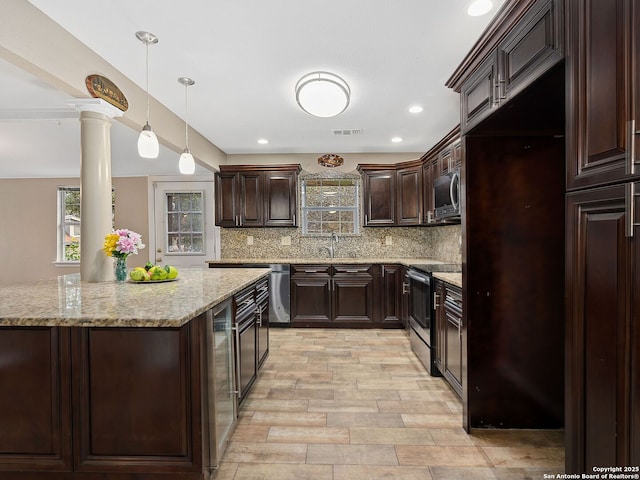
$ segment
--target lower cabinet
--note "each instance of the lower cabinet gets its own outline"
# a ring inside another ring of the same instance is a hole
[[[216,434],[208,427],[218,405],[210,406],[210,396],[216,387],[211,384],[219,373],[211,371],[209,357],[215,346],[210,345],[208,332],[213,329],[213,316],[206,311],[180,328],[94,327],[0,327],[0,376],[3,392],[0,396],[0,474],[1,480],[66,479],[150,480],[164,477],[185,480],[202,480],[211,478],[216,460]]]
[[[293,327],[372,328],[401,328],[405,325],[403,303],[406,299],[403,290],[404,271],[402,265],[392,264],[352,264],[318,265],[291,265],[291,318]]]
[[[593,466],[638,466],[640,462],[640,246],[640,224],[634,216],[640,212],[640,182],[586,190],[567,194],[567,213],[566,276],[567,280],[566,367],[566,412],[565,417],[566,457],[566,471],[573,473],[593,472]]]
[[[267,358],[269,350],[269,291],[268,278],[264,278],[233,296],[236,363],[236,373],[237,389],[240,403],[244,400],[251,389],[257,377],[259,369]]]
[[[435,310],[436,344],[436,365],[445,378],[460,397],[462,396],[462,374],[464,355],[463,345],[462,304],[462,292],[460,288],[445,282],[435,279]]]
[[[373,277],[371,273],[372,265],[293,265],[291,280],[291,311],[292,327],[356,327],[373,322]]]

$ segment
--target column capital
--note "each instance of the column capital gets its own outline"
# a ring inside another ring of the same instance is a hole
[[[110,104],[104,100],[99,98],[72,98],[67,100],[67,104],[75,108],[79,112],[89,111],[97,113],[113,118],[122,116],[124,112],[116,107]]]

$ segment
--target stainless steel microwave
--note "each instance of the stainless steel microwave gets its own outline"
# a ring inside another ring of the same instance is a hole
[[[435,219],[442,219],[460,216],[459,192],[460,176],[459,170],[447,173],[435,179],[433,184],[434,188],[434,215]]]

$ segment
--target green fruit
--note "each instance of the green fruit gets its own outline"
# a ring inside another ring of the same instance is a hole
[[[135,281],[144,281],[145,277],[146,271],[142,270],[132,270],[130,273],[130,278]]]
[[[167,279],[173,279],[177,277],[178,273],[177,269],[175,267],[167,265],[165,268],[165,270],[167,273]]]
[[[147,272],[151,275],[151,280],[163,280],[167,278],[167,273],[162,267],[156,266],[151,269]]]

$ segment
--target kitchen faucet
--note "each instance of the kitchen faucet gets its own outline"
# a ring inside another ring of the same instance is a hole
[[[335,251],[335,247],[336,247],[338,242],[338,238],[336,232],[332,232],[330,238],[330,246],[326,247],[325,248],[329,251],[330,257],[330,258],[334,258]]]

